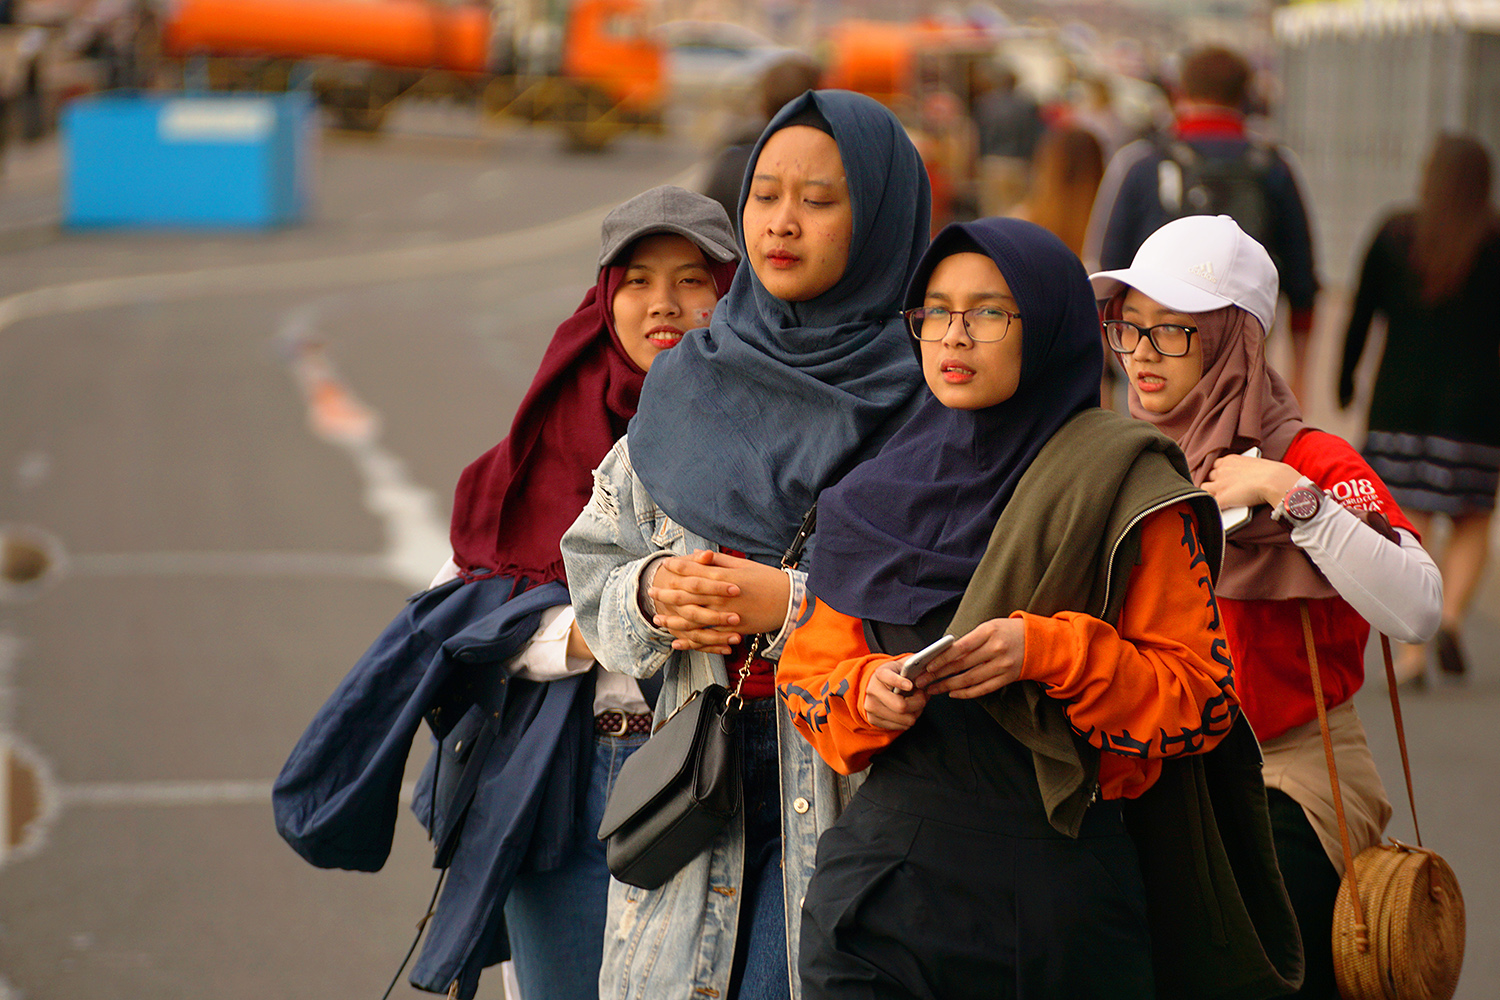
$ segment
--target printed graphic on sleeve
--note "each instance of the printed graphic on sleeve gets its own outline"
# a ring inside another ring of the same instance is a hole
[[[835,698],[843,698],[851,688],[847,678],[841,678],[836,687],[832,687],[827,683],[823,684],[819,693],[815,696],[804,688],[790,683],[781,685],[778,689],[790,712],[795,716],[802,718],[813,732],[820,733],[826,728],[829,716],[829,702]]]
[[[797,683],[787,682],[778,684],[777,689],[783,702],[794,719],[800,719],[814,733],[821,733],[826,729],[829,718],[829,702],[835,698],[842,698],[849,692],[850,684],[847,678],[841,678],[836,685],[824,682],[817,695]],[[795,628],[799,628],[811,620],[818,606],[817,597],[807,593],[796,613]]]
[[[1125,729],[1115,732],[1098,732],[1101,750],[1121,755],[1138,758],[1159,757],[1164,758],[1199,752],[1204,748],[1205,737],[1217,737],[1228,731],[1238,715],[1238,706],[1234,696],[1234,667],[1226,639],[1220,635],[1213,638],[1209,653],[1213,661],[1224,668],[1224,673],[1216,682],[1220,693],[1205,702],[1197,726],[1181,728],[1175,735],[1160,729],[1155,737],[1140,738]],[[1207,627],[1210,632],[1222,633],[1222,621],[1210,573],[1207,555],[1199,539],[1195,519],[1183,510],[1180,514],[1183,527],[1179,542],[1189,561],[1189,570],[1198,570],[1197,583],[1206,595],[1205,608],[1211,617]],[[1086,739],[1094,737],[1095,729],[1083,730],[1075,726],[1074,730]]]

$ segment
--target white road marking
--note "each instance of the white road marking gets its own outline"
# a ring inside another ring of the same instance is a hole
[[[262,292],[324,289],[415,280],[488,270],[594,244],[605,211],[593,210],[561,221],[514,232],[444,244],[436,244],[331,257],[230,266],[189,271],[94,279],[37,288],[0,298],[0,331],[21,320],[143,303],[161,303]]]
[[[453,242],[324,257],[87,280],[39,287],[0,298],[0,332],[21,320],[141,303],[162,303],[261,292],[350,287],[485,271],[595,244],[601,221],[613,205],[591,209],[561,220],[511,232]],[[702,172],[695,166],[665,183],[680,184]]]
[[[276,337],[307,402],[310,427],[323,439],[347,452],[365,484],[364,506],[382,520],[387,541],[382,565],[388,574],[412,589],[424,589],[451,553],[447,522],[439,515],[437,496],[411,479],[401,459],[381,446],[379,414],[361,402],[340,376],[317,334],[316,310],[305,305],[288,312]]]
[[[70,807],[85,806],[101,807],[110,806],[151,805],[156,806],[185,805],[261,804],[271,801],[272,784],[268,782],[236,781],[142,781],[132,782],[70,784],[58,789],[62,805]]]
[[[55,794],[63,807],[91,807],[95,808],[140,806],[163,807],[189,805],[263,805],[271,802],[273,782],[268,781],[149,781],[64,784],[58,787]],[[414,789],[414,782],[406,782],[401,788],[401,803],[409,806]]]
[[[70,574],[81,577],[176,576],[309,578],[322,579],[392,579],[390,556],[307,552],[155,552],[149,553],[88,554],[70,556]]]
[[[593,244],[609,205],[535,227],[476,239],[337,256],[96,279],[44,286],[0,298],[0,332],[23,320],[143,303],[163,303],[256,293],[351,287],[486,271]],[[374,556],[315,553],[153,553],[74,555],[70,571],[88,576],[174,575],[393,578],[414,587],[424,587],[448,555],[448,543],[430,492],[410,483],[401,461],[359,434],[328,439],[348,449],[366,481],[365,504],[386,522],[387,552]],[[57,786],[44,760],[12,734],[13,667],[20,640],[0,632],[0,868],[11,858],[38,850],[61,802],[81,806],[214,804],[268,801],[269,782],[145,782]],[[43,811],[29,826],[28,840],[8,850],[10,759],[23,758],[35,770]],[[39,483],[49,470],[44,460],[19,473],[24,485]],[[7,1000],[10,990],[0,979],[0,1000]]]
[[[365,505],[384,522],[387,543],[382,564],[387,575],[413,589],[425,589],[452,553],[447,523],[437,515],[436,498],[432,492],[417,485],[408,478],[404,464],[376,442],[364,443],[355,442],[343,445],[353,459],[366,484]]]

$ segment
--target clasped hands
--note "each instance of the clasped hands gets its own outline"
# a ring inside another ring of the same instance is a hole
[[[751,560],[699,549],[690,555],[669,557],[658,563],[646,592],[656,610],[652,624],[672,634],[674,650],[698,650],[725,655],[748,634],[780,631],[785,622],[791,585],[786,572]]]
[[[1025,651],[1025,625],[1020,618],[998,618],[981,623],[928,663],[924,670],[913,679],[901,678],[899,670],[903,657],[882,664],[871,674],[864,693],[864,711],[871,724],[883,729],[902,730],[910,728],[922,714],[931,696],[944,693],[960,699],[972,699],[994,692],[1019,679]]]

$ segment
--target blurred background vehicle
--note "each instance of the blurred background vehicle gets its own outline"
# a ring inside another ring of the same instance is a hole
[[[779,44],[754,29],[731,21],[673,20],[660,24],[654,32],[664,45],[666,52],[666,79],[674,100],[709,98],[729,92],[744,91],[753,85],[766,66],[795,50]]]
[[[652,33],[664,48],[668,112],[671,128],[704,146],[720,144],[727,132],[738,131],[740,118],[756,116],[757,92],[765,72],[778,62],[801,54],[799,50],[778,44],[763,33],[738,22],[723,20],[673,19],[659,24]]]
[[[345,128],[377,130],[396,101],[418,95],[473,102],[487,114],[559,124],[576,147],[600,148],[624,130],[660,129],[663,92],[662,49],[649,34],[644,0],[579,0],[559,5],[440,3],[435,0],[178,0],[167,7],[161,29],[167,79],[189,88],[278,90],[307,85]]]

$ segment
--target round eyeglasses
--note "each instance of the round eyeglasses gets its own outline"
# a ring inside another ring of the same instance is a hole
[[[1012,319],[1021,320],[1021,315],[988,305],[964,310],[951,310],[941,307],[925,307],[906,310],[902,313],[913,336],[920,341],[933,342],[942,340],[947,334],[953,317],[959,316],[964,333],[975,342],[997,342],[1003,340],[1007,333]]]
[[[1103,323],[1104,333],[1111,349],[1120,354],[1132,354],[1142,338],[1146,338],[1157,353],[1165,357],[1181,357],[1188,353],[1192,336],[1199,328],[1174,324],[1161,324],[1147,328],[1125,320],[1108,320]]]

